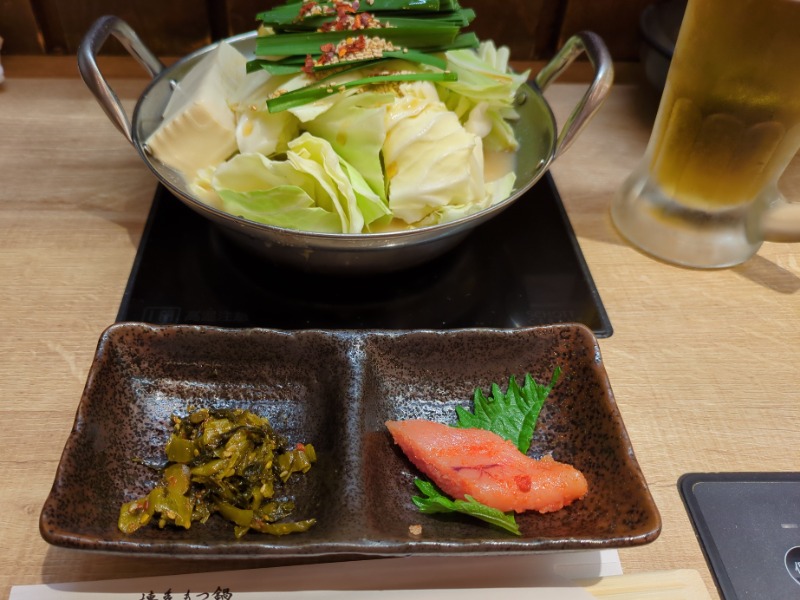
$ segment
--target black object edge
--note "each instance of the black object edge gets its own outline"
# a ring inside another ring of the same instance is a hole
[[[678,481],[678,488],[693,527],[700,546],[721,596],[726,600],[738,600],[738,596],[722,559],[720,553],[694,494],[693,488],[697,483],[717,482],[800,482],[800,473],[787,472],[693,472],[682,475]]]
[[[599,338],[609,338],[613,333],[613,328],[609,317],[582,251],[558,190],[550,172],[548,170],[536,185],[546,185],[550,194],[554,197],[556,207],[580,272],[586,283],[593,303],[597,311],[598,325],[592,328],[594,335]],[[126,285],[115,320],[117,322],[129,320],[130,304],[136,283],[137,274],[140,270],[144,257],[147,242],[153,229],[162,195],[173,195],[160,182],[156,188],[153,199]]]

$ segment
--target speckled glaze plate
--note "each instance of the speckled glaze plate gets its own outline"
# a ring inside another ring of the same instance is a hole
[[[660,534],[661,520],[640,470],[609,385],[597,343],[591,331],[582,325],[561,325],[514,330],[465,330],[400,332],[235,330],[200,326],[156,326],[122,322],[103,332],[52,489],[40,516],[40,531],[45,540],[57,546],[130,554],[243,559],[345,555],[483,554],[632,546],[650,543]],[[504,389],[509,377],[531,373],[539,382],[547,382],[556,364],[565,372],[541,413],[529,455],[550,454],[581,469],[589,482],[589,495],[569,507],[550,514],[527,513],[516,516],[522,535],[518,537],[465,517],[420,514],[411,501],[416,470],[392,442],[383,422],[390,419],[422,418],[453,423],[457,404],[470,407],[474,389],[499,382]],[[229,524],[216,517],[185,530],[145,527],[130,536],[119,532],[116,525],[120,504],[147,493],[159,475],[133,460],[163,462],[171,414],[185,414],[188,407],[241,407],[265,416],[292,442],[313,442],[320,458],[314,468],[289,489],[297,504],[296,518],[316,517],[319,523],[306,533],[279,537],[250,533],[237,541]],[[422,524],[422,535],[414,538],[408,531],[411,524]]]

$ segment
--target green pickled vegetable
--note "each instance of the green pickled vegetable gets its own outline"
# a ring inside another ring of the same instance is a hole
[[[316,450],[309,444],[290,447],[283,437],[275,433],[268,420],[245,410],[219,410],[199,409],[184,418],[173,417],[174,429],[166,445],[167,466],[163,469],[161,481],[146,496],[127,502],[121,507],[118,524],[120,530],[129,535],[154,520],[159,527],[174,526],[189,529],[193,523],[205,523],[214,513],[234,524],[234,535],[239,538],[251,530],[276,535],[307,531],[316,521],[312,518],[295,521],[285,521],[295,510],[295,502],[278,497],[291,477],[307,473],[316,461]]]
[[[195,445],[193,441],[181,438],[173,434],[171,435],[166,447],[167,460],[171,462],[185,464],[190,462],[194,457]]]

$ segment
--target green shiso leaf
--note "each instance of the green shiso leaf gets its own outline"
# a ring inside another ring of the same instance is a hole
[[[422,513],[428,514],[445,513],[451,513],[455,512],[465,514],[491,524],[515,535],[522,535],[512,513],[505,513],[501,511],[487,506],[474,500],[471,496],[467,495],[464,500],[453,500],[444,495],[430,482],[417,478],[414,483],[424,496],[413,496],[412,500]]]
[[[561,375],[561,367],[556,367],[548,385],[538,384],[529,373],[524,376],[524,385],[520,387],[513,376],[509,379],[508,391],[504,394],[495,382],[491,387],[491,396],[487,397],[479,387],[474,391],[474,412],[470,412],[462,407],[456,407],[458,418],[457,428],[477,428],[489,430],[514,443],[523,454],[528,451],[539,414],[546,399]]]

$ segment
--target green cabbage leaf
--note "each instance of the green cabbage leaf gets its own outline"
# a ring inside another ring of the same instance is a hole
[[[272,76],[264,70],[247,74],[229,101],[229,105],[236,115],[236,141],[239,152],[244,154],[256,152],[269,156],[286,152],[290,140],[299,135],[299,120],[290,113],[270,113],[264,101],[268,97],[287,84],[289,77],[283,76]]]
[[[293,165],[283,161],[274,161],[258,153],[237,155],[216,169],[211,178],[211,185],[218,195],[220,208],[229,213],[252,221],[286,228],[331,233],[341,232],[341,220],[336,213],[317,206],[315,200],[318,184],[312,175],[298,171]]]
[[[343,233],[362,233],[369,222],[365,217],[364,208],[373,221],[376,215],[389,215],[389,209],[383,202],[369,187],[361,175],[352,181],[348,174],[355,174],[355,169],[347,169],[342,166],[346,163],[336,152],[328,141],[306,132],[291,142],[287,154],[287,160],[299,170],[311,173],[315,176],[323,193],[318,196],[318,204],[327,210],[335,211],[340,216]]]
[[[386,187],[381,159],[381,151],[386,135],[386,109],[395,99],[394,94],[388,93],[365,92],[341,97],[325,111],[312,120],[304,124],[304,128],[312,134],[328,141],[339,156],[361,174],[371,190],[383,201],[387,202]]]
[[[486,201],[482,144],[480,138],[466,131],[456,115],[450,111],[438,98],[435,87],[430,82],[415,82],[400,86],[402,94],[388,109],[386,138],[383,148],[383,156],[389,191],[389,206],[394,216],[410,224],[426,220],[426,224],[437,222],[453,207],[474,207],[477,211]]]
[[[518,88],[528,80],[529,72],[515,73],[509,69],[509,50],[506,46],[497,47],[489,40],[481,43],[476,50],[471,49],[451,50],[446,53],[447,68],[458,76],[456,81],[446,81],[436,83],[448,108],[456,113],[469,130],[483,138],[487,150],[515,151],[518,145],[508,120],[519,118],[513,104]]]
[[[388,207],[369,187],[364,179],[354,168],[339,157],[327,141],[306,133],[289,142],[285,160],[273,160],[259,153],[249,153],[236,155],[216,169],[210,179],[210,185],[218,195],[220,209],[252,221],[286,228],[327,233],[360,233],[371,223],[388,215]]]

